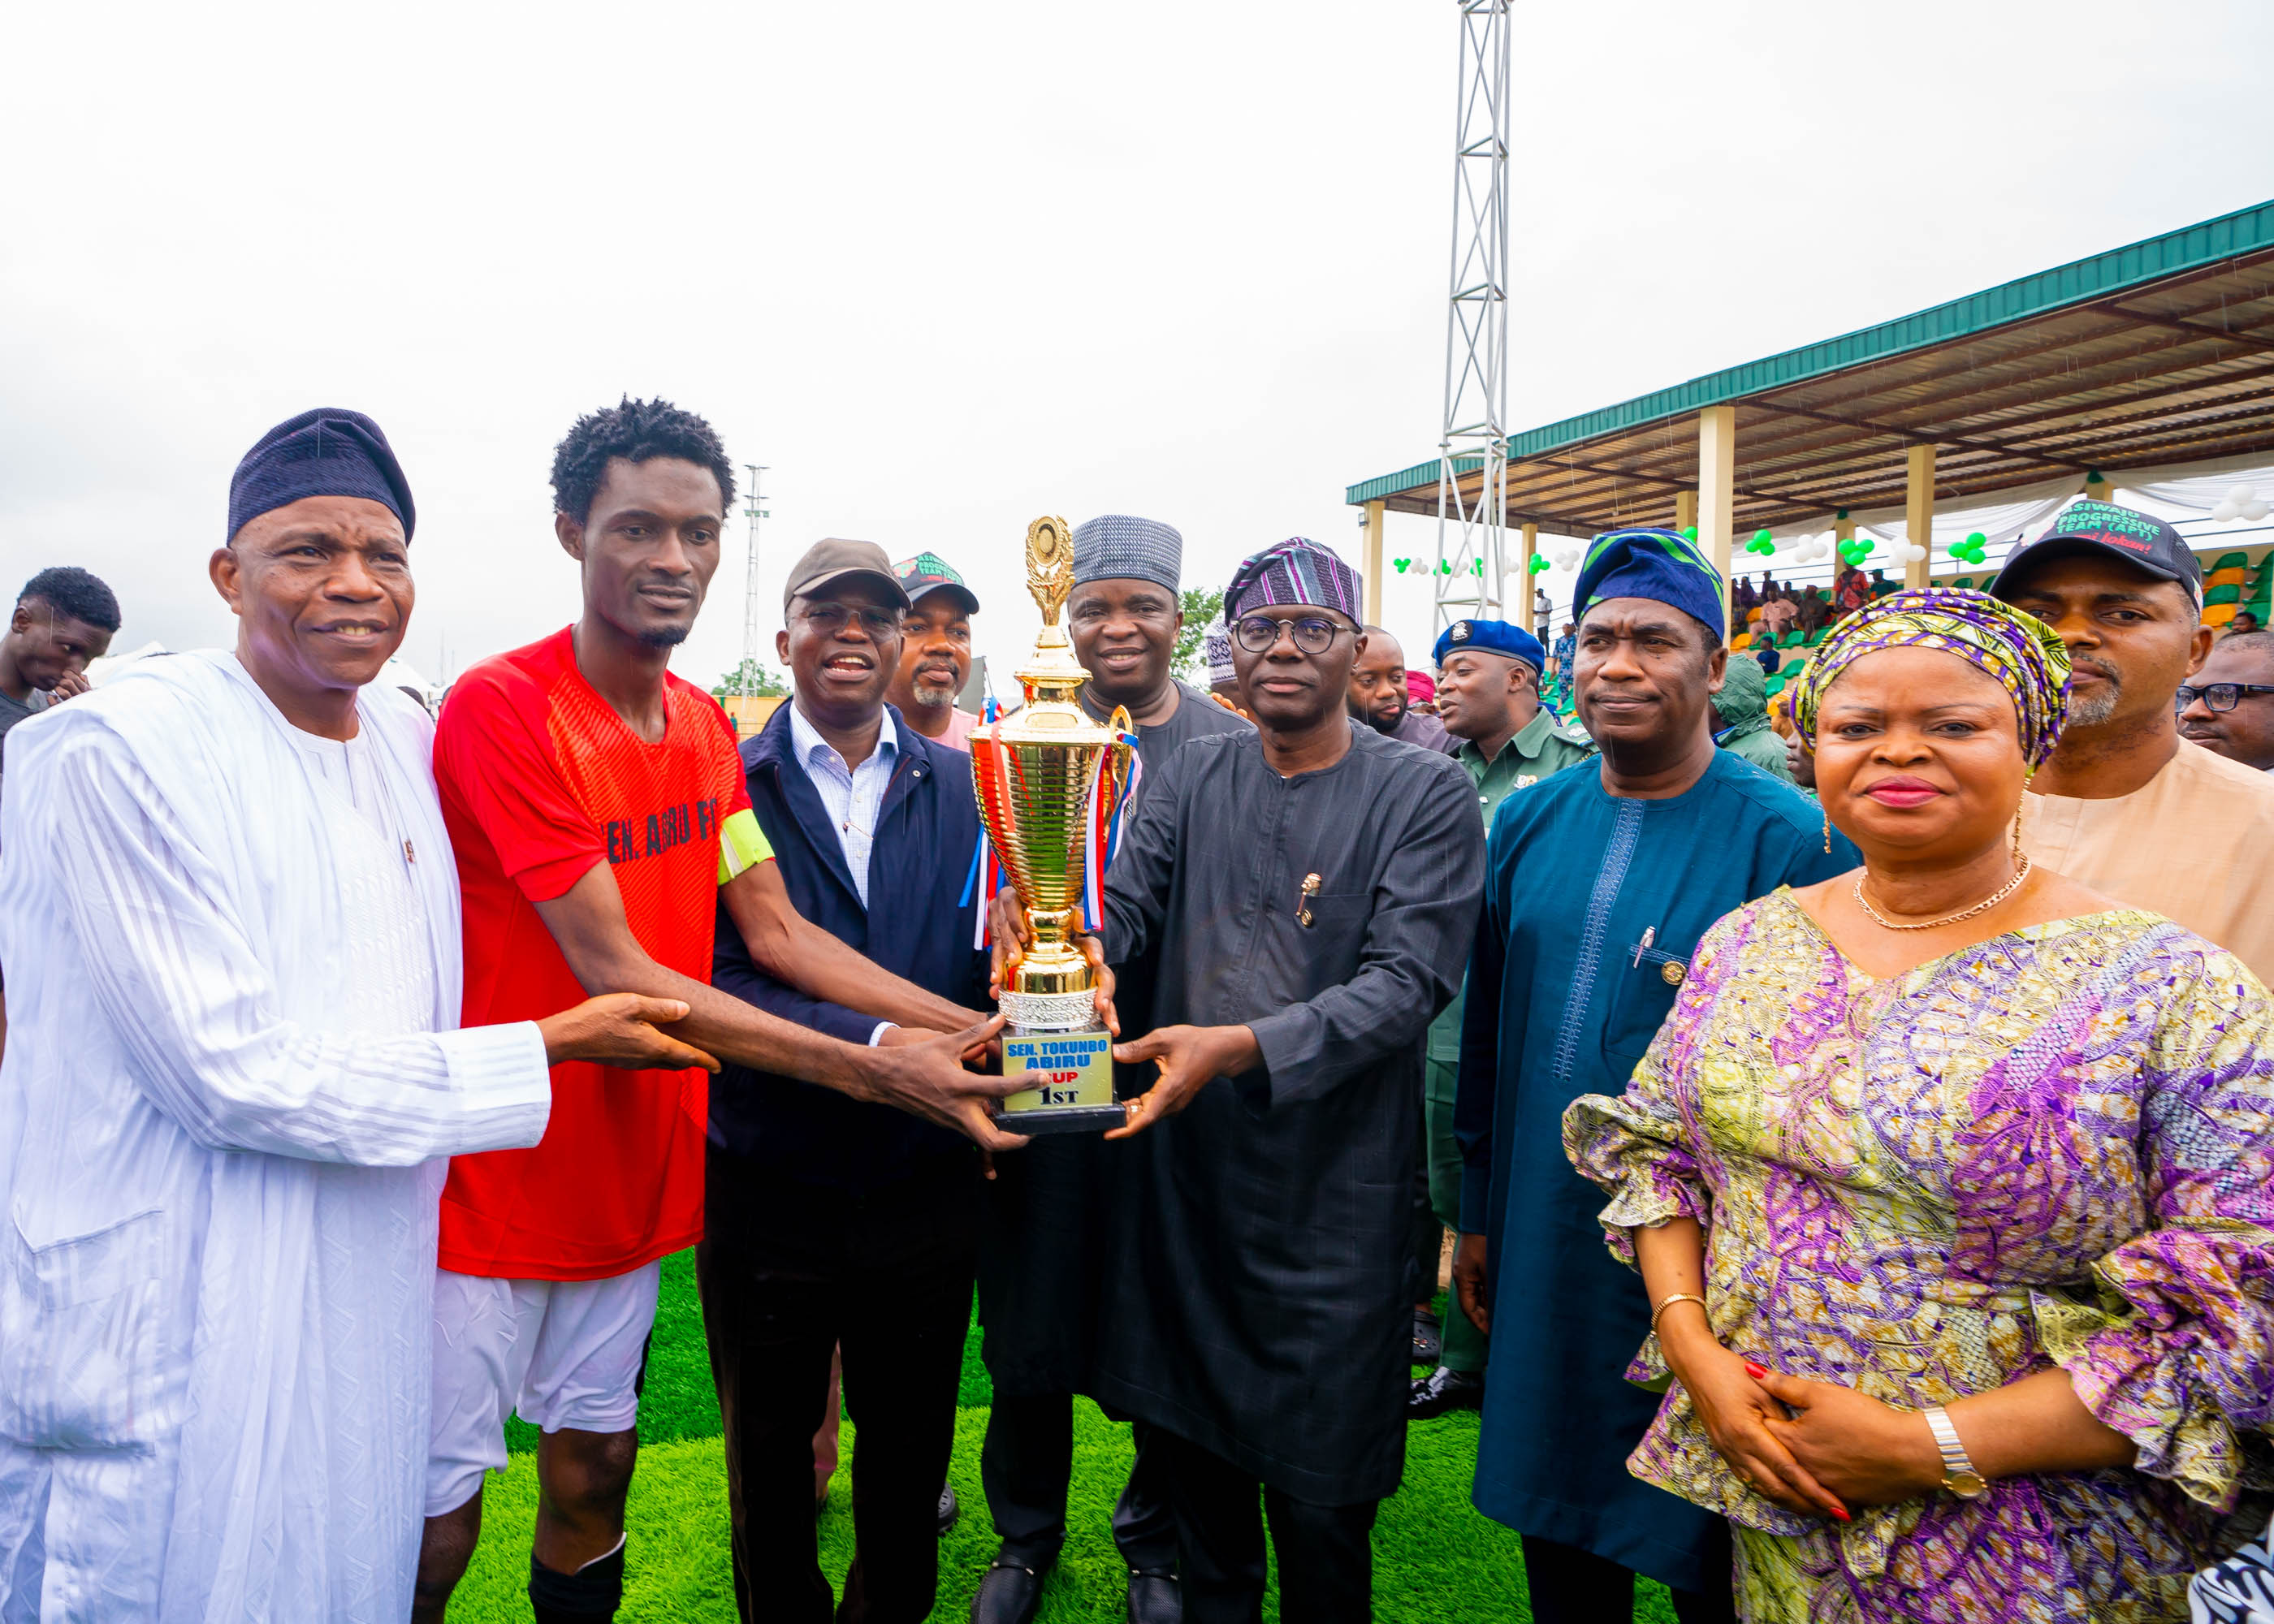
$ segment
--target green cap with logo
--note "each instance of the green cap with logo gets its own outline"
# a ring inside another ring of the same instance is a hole
[[[893,567],[899,576],[899,583],[913,605],[930,592],[945,590],[952,594],[967,614],[976,613],[980,607],[979,601],[965,583],[960,573],[937,554],[928,551],[897,562]]]

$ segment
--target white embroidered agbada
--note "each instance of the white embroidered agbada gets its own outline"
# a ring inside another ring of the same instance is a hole
[[[431,723],[406,695],[375,685],[359,695],[359,737],[345,747],[292,729],[229,653],[148,659],[100,689],[10,731],[0,809],[0,945],[10,1028],[0,1077],[0,1624],[37,1620],[400,1623],[409,1613],[422,1521],[440,1157],[538,1140],[550,1100],[543,1042],[533,1024],[456,1031],[462,993],[456,872],[430,775]]]

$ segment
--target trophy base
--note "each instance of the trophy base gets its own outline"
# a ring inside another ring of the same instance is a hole
[[[1005,1075],[1030,1075],[1037,1086],[1008,1096],[1001,1103],[996,1124],[1005,1132],[1024,1135],[1069,1132],[1097,1132],[1126,1124],[1128,1115],[1114,1098],[1111,1035],[1096,1019],[1089,993],[1038,995],[1013,993],[1004,995],[1000,1004],[1011,1019],[1002,1033]]]
[[[1118,1104],[1108,1107],[1035,1108],[1017,1112],[1005,1111],[998,1116],[996,1125],[1004,1132],[1028,1137],[1068,1133],[1100,1133],[1126,1125],[1129,1120],[1126,1109]]]

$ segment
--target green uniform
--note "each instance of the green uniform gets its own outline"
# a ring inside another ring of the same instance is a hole
[[[1721,748],[1729,750],[1784,782],[1792,782],[1782,740],[1773,733],[1766,712],[1766,679],[1758,662],[1743,654],[1732,657],[1727,664],[1723,688],[1713,696],[1712,703],[1719,726],[1715,737]]]
[[[1500,803],[1508,794],[1596,754],[1594,746],[1575,728],[1568,728],[1544,707],[1487,763],[1474,741],[1464,741],[1456,756],[1478,789],[1481,815],[1488,831]],[[1428,1028],[1426,1084],[1426,1113],[1430,1199],[1439,1222],[1458,1229],[1463,1159],[1453,1132],[1453,1115],[1465,994],[1457,996]],[[1486,1339],[1453,1304],[1444,1318],[1442,1363],[1454,1371],[1480,1374],[1486,1366]]]

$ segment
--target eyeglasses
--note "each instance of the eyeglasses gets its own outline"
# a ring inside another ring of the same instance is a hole
[[[2182,712],[2200,698],[2214,712],[2233,710],[2243,695],[2274,694],[2274,685],[2224,682],[2211,684],[2200,688],[2182,686],[2176,689],[2174,699],[2175,709]]]
[[[813,629],[825,635],[832,635],[844,629],[856,615],[866,635],[879,642],[899,635],[903,628],[900,612],[867,608],[855,610],[844,605],[826,602],[809,605],[801,616]]]
[[[1344,628],[1322,617],[1306,617],[1288,620],[1257,615],[1241,617],[1233,629],[1238,643],[1249,652],[1266,652],[1276,643],[1284,629],[1299,650],[1313,654],[1324,653]]]

